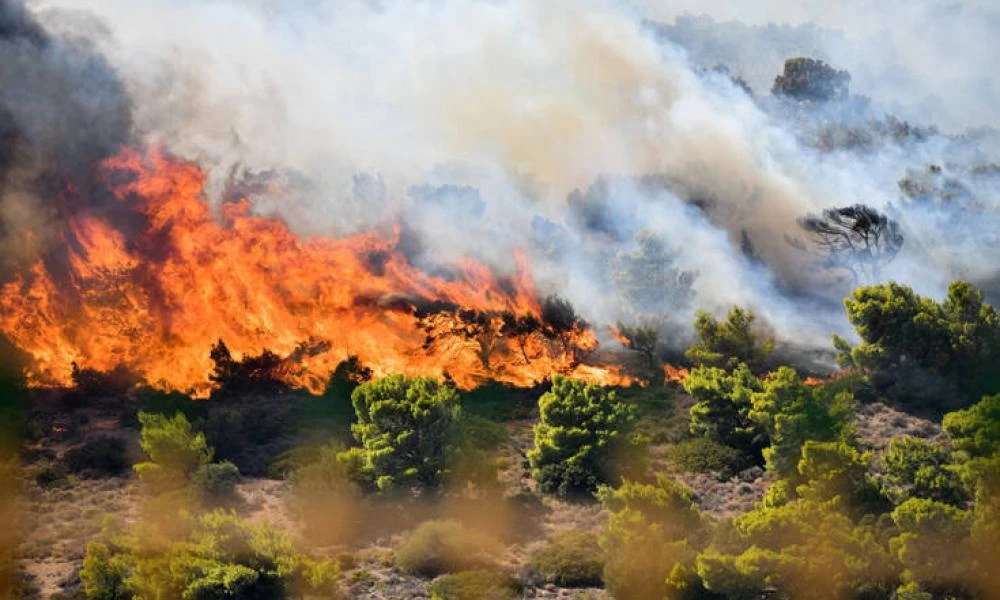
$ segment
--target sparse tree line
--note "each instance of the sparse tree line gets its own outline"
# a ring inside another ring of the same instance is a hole
[[[726,520],[701,512],[696,494],[650,462],[648,448],[655,436],[656,397],[670,396],[670,388],[610,389],[557,375],[539,397],[532,446],[525,457],[539,494],[579,501],[594,498],[607,509],[607,522],[599,534],[571,531],[554,536],[531,556],[523,572],[507,573],[495,561],[503,533],[477,530],[458,518],[431,519],[416,527],[394,552],[393,563],[401,572],[435,579],[430,590],[434,598],[511,598],[528,584],[603,585],[617,598],[993,598],[1000,587],[1000,317],[972,286],[957,281],[939,303],[894,283],[858,288],[844,303],[861,343],[833,338],[843,370],[828,378],[805,377],[789,366],[774,364],[773,343],[748,310],[734,308],[723,321],[701,312],[695,323],[697,338],[685,354],[691,371],[681,386],[692,397],[684,443],[693,468],[716,472],[759,465],[769,490],[751,511]],[[127,527],[112,522],[89,548],[81,576],[89,598],[247,598],[332,597],[344,591],[342,558],[318,558],[299,551],[287,533],[237,517],[239,470],[229,462],[215,462],[205,435],[195,430],[184,414],[140,413],[141,447],[149,459],[134,468],[147,501],[141,522]],[[290,505],[323,544],[341,543],[378,520],[369,519],[378,503],[447,498],[469,488],[497,495],[495,450],[507,437],[504,427],[482,402],[432,378],[393,376],[376,379],[355,358],[338,367],[321,402],[350,402],[350,438],[291,450],[276,462],[291,485]],[[882,450],[868,445],[855,433],[856,406],[876,399],[942,415],[943,439],[899,437]],[[514,509],[521,517],[535,510],[527,500]]]

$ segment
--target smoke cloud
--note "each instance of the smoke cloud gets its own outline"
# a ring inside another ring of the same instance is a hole
[[[254,211],[281,216],[303,235],[341,235],[396,220],[403,221],[410,258],[429,269],[467,255],[510,271],[514,247],[525,249],[543,291],[564,294],[596,325],[631,315],[612,283],[614,256],[632,250],[639,230],[654,231],[676,252],[676,268],[695,273],[693,303],[675,307],[671,319],[688,324],[696,306],[720,313],[735,303],[751,307],[783,337],[823,348],[830,331],[846,333],[839,300],[852,284],[817,267],[816,260],[785,242],[797,234],[796,219],[829,207],[865,202],[899,219],[905,233],[904,251],[882,274],[936,295],[958,275],[986,284],[996,279],[997,247],[992,238],[999,180],[980,166],[996,160],[997,136],[985,127],[995,126],[1000,86],[987,60],[996,55],[1000,12],[984,3],[914,2],[901,11],[856,1],[832,11],[828,3],[769,2],[752,14],[729,3],[671,3],[671,10],[647,1],[387,1],[151,0],[48,0],[32,5],[39,21],[61,36],[55,41],[12,3],[0,13],[0,38],[17,61],[0,66],[4,131],[61,165],[64,152],[79,160],[108,152],[129,135],[197,161],[209,170],[213,202],[223,197],[236,177],[275,178],[282,195],[254,194]],[[854,95],[845,101],[806,107],[768,94],[785,57],[811,55],[851,72]],[[931,187],[950,177],[968,190],[970,200],[962,206],[902,192],[898,180],[925,173],[930,165],[944,165],[924,182]],[[4,194],[4,214],[37,214]],[[752,95],[714,65],[720,62],[750,84]],[[21,111],[23,96],[45,98],[40,107]],[[839,143],[843,135],[867,137],[864,145]],[[8,84],[31,80],[36,88]],[[692,18],[685,9],[708,12]]]

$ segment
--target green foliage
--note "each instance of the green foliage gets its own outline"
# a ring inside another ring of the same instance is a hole
[[[577,530],[569,530],[556,533],[550,542],[535,552],[531,557],[529,564],[532,570],[539,574],[544,581],[564,587],[600,586],[602,579],[602,572],[605,564],[603,552],[600,547],[598,537],[593,533]]]
[[[530,418],[537,404],[537,389],[529,389],[519,388],[499,382],[491,380],[471,390],[461,392],[461,407],[463,416],[473,415],[494,421],[500,422],[516,419]]]
[[[946,300],[941,303],[916,295],[911,288],[894,283],[858,288],[844,301],[848,318],[863,341],[853,349],[843,340],[835,337],[835,344],[841,353],[841,362],[856,367],[869,378],[879,392],[899,401],[940,409],[956,403],[963,405],[983,395],[1000,390],[1000,314],[983,300],[982,293],[963,281],[951,283]]]
[[[444,521],[428,521],[415,528],[395,552],[395,563],[404,572],[426,577],[489,566],[500,549],[497,542],[482,534],[470,530],[457,521],[448,520]]]
[[[445,473],[448,444],[454,432],[454,424],[459,414],[458,395],[453,388],[441,385],[431,378],[409,378],[397,375],[362,384],[355,389],[351,396],[358,422],[351,426],[355,438],[361,445],[364,471],[380,490],[386,491],[402,485],[415,484],[435,486],[441,482]]]
[[[181,413],[192,423],[202,422],[208,415],[209,402],[191,399],[191,397],[180,392],[174,391],[169,392],[146,386],[140,386],[134,392],[138,405],[138,410],[145,413],[169,416]],[[125,421],[126,426],[138,429],[141,425],[138,420],[137,414],[131,413]]]
[[[106,544],[99,542],[91,542],[87,544],[85,560],[79,574],[87,598],[95,600],[131,600],[132,594],[126,584],[129,566],[122,556],[112,555],[111,551]]]
[[[694,569],[696,552],[704,533],[704,527],[691,491],[661,476],[654,485],[625,480],[619,488],[602,487],[597,495],[608,511],[608,522],[600,541],[606,557],[603,580],[609,592],[617,598],[682,598],[700,589]]]
[[[239,470],[234,464],[228,461],[201,465],[192,475],[192,483],[204,502],[209,505],[221,505],[233,503],[237,498],[236,484],[240,481],[241,477]]]
[[[757,423],[750,418],[753,394],[763,392],[763,382],[750,372],[746,364],[740,363],[731,372],[715,367],[700,366],[692,369],[684,384],[684,389],[698,402],[690,408],[690,430],[693,435],[702,436],[752,455],[761,449],[764,436]]]
[[[429,587],[430,600],[512,600],[519,597],[519,590],[517,584],[509,576],[494,571],[479,569],[441,576],[435,579]]]
[[[962,484],[947,448],[940,444],[908,436],[891,440],[888,448],[882,456],[882,462],[885,472],[883,487],[887,495],[899,503],[909,498],[924,498],[958,506],[969,500],[969,494]]]
[[[988,457],[996,455],[1000,450],[1000,394],[982,398],[982,400],[966,409],[953,412],[945,415],[942,422],[943,427],[957,449],[963,451],[971,457]]]
[[[800,499],[775,507],[761,506],[734,519],[742,550],[737,552],[726,552],[715,549],[704,552],[698,557],[697,570],[708,590],[734,598],[757,598],[768,588],[777,589],[782,595],[835,600],[873,586],[887,589],[894,577],[890,560],[871,529],[856,525],[847,517],[828,504],[805,499]]]
[[[925,589],[953,590],[960,589],[964,581],[968,578],[971,562],[964,553],[971,528],[972,516],[969,512],[950,505],[923,498],[912,498],[899,505],[892,513],[892,518],[900,534],[890,540],[890,549],[905,569],[903,575],[905,580],[915,582]]]
[[[754,326],[755,316],[752,311],[733,306],[725,321],[720,322],[704,311],[699,310],[693,324],[698,340],[688,348],[685,355],[694,365],[733,369],[743,362],[753,371],[758,372],[765,367],[765,362],[773,349],[774,341],[770,338],[763,339]]]
[[[616,393],[594,384],[558,376],[553,379],[552,389],[539,398],[540,422],[534,427],[534,448],[528,452],[528,457],[541,490],[563,496],[590,492],[613,478],[616,453],[624,451],[627,443],[627,428],[635,419],[634,412],[628,405],[617,400]]]
[[[688,473],[713,473],[723,480],[731,478],[740,471],[750,466],[750,462],[744,454],[737,449],[727,446],[708,438],[696,438],[678,442],[670,449],[669,456],[672,462]]]
[[[867,514],[880,512],[885,506],[878,487],[868,473],[871,461],[870,453],[861,453],[851,445],[841,440],[830,442],[821,442],[810,440],[804,443],[801,449],[801,458],[797,467],[799,478],[804,482],[795,489],[798,497],[814,500],[820,502],[829,501],[854,513]]]
[[[204,434],[200,433],[195,434],[187,418],[181,412],[170,418],[163,415],[139,412],[138,418],[142,426],[140,445],[150,460],[133,466],[141,482],[156,494],[179,489],[187,485],[192,474],[201,466],[211,462],[213,453],[207,445]]]
[[[146,598],[175,598],[185,600],[213,600],[225,598],[248,598],[273,599],[312,594],[327,598],[336,596],[339,571],[336,563],[327,560],[319,561],[296,552],[288,535],[265,525],[254,525],[240,519],[233,513],[218,511],[197,518],[187,517],[186,534],[182,538],[166,541],[146,534],[141,525],[124,532],[106,532],[101,541],[88,544],[86,560],[80,574],[88,598],[101,599]]]
[[[763,390],[752,395],[752,407],[749,415],[770,438],[771,445],[763,451],[767,467],[781,477],[794,476],[801,454],[800,449],[807,440],[832,441],[847,438],[852,432],[852,422],[854,414],[854,399],[851,393],[831,384],[812,386],[806,385],[794,370],[788,367],[781,367],[764,380]]]

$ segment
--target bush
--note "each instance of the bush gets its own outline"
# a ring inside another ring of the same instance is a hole
[[[693,324],[698,340],[688,348],[685,355],[694,365],[731,369],[742,363],[747,365],[753,372],[758,372],[765,367],[765,362],[773,349],[774,341],[770,338],[763,339],[754,322],[756,318],[753,312],[739,307],[733,307],[723,322],[718,321],[706,312],[699,310]]]
[[[458,395],[452,387],[443,386],[430,378],[409,378],[397,375],[362,384],[351,395],[357,419],[351,430],[361,446],[360,450],[368,476],[380,490],[389,490],[394,487],[413,483],[428,486],[435,486],[441,483],[446,470],[446,459],[459,413]]]
[[[557,533],[552,540],[533,554],[529,563],[530,568],[541,576],[546,582],[565,587],[601,586],[604,563],[604,555],[600,548],[598,538],[595,534],[584,531],[571,530]]]
[[[848,390],[842,390],[834,383],[814,386],[806,385],[794,370],[788,367],[782,367],[765,378],[763,391],[753,394],[750,416],[770,438],[771,445],[763,451],[767,467],[782,478],[795,476],[803,445],[807,440],[824,441],[833,441],[849,437],[852,431],[855,404],[853,395]]]
[[[703,533],[701,518],[691,491],[661,476],[654,485],[625,480],[618,489],[603,487],[597,495],[608,511],[608,522],[600,541],[606,557],[603,579],[608,590],[613,596],[623,598],[656,598],[673,597],[685,588],[695,592],[700,586],[693,576],[695,553]]]
[[[67,477],[68,473],[65,467],[61,463],[45,462],[40,465],[35,473],[34,478],[37,485],[42,488],[50,488],[61,487],[68,484]]]
[[[129,466],[124,439],[108,436],[99,436],[89,439],[81,446],[69,450],[65,455],[64,459],[70,471],[79,474],[85,474],[92,477],[99,477],[103,475],[118,475]]]
[[[898,401],[936,410],[960,407],[977,400],[983,395],[1000,391],[1000,313],[984,301],[982,293],[965,282],[958,281],[950,284],[947,299],[939,303],[915,294],[911,288],[894,283],[858,288],[845,301],[846,314],[863,342],[853,348],[845,341],[835,336],[834,341],[839,351],[841,365],[854,367],[866,375],[879,392]]]
[[[203,501],[210,505],[230,504],[237,499],[236,484],[242,479],[238,469],[232,462],[224,461],[222,462],[205,464],[198,468],[193,475],[192,482],[197,492]]]
[[[487,570],[474,570],[437,577],[431,584],[428,591],[432,600],[509,600],[519,597],[519,590],[515,581],[505,574]]]
[[[186,417],[180,413],[171,418],[160,415],[139,412],[138,418],[142,426],[140,445],[150,460],[142,463],[136,464],[134,468],[140,480],[155,494],[183,488],[188,484],[192,474],[200,467],[211,462],[213,452],[208,446],[202,433],[195,434]]]
[[[685,390],[698,402],[690,408],[690,432],[694,435],[703,436],[722,444],[736,448],[750,455],[758,456],[766,441],[766,436],[757,423],[750,418],[753,394],[763,391],[763,384],[743,362],[730,372],[716,367],[697,367],[691,370],[690,374],[683,384]]]
[[[552,390],[539,398],[540,422],[534,427],[534,448],[528,452],[528,457],[541,491],[565,496],[592,492],[599,485],[613,480],[613,460],[616,454],[627,450],[626,429],[635,419],[633,408],[617,400],[616,394],[597,385],[558,376],[553,381]]]
[[[951,456],[949,451],[941,445],[917,438],[905,436],[890,441],[888,448],[882,456],[882,462],[885,472],[883,488],[888,496],[899,502],[912,497],[930,499],[959,506],[969,499],[969,495],[962,485],[956,470],[951,464]]]
[[[432,577],[445,573],[450,573],[487,566],[499,552],[499,546],[494,540],[476,532],[470,531],[457,521],[428,521],[414,529],[395,553],[395,563],[403,572],[426,577]]]
[[[359,491],[354,482],[357,477],[356,466],[348,460],[349,455],[343,452],[340,445],[333,443],[319,448],[303,449],[297,459],[291,459],[288,477],[291,487],[290,507],[304,523],[303,534],[312,541],[321,545],[339,544],[351,539],[359,527]]]
[[[115,600],[122,598],[181,598],[195,600],[208,600],[226,598],[282,598],[297,595],[331,598],[338,594],[339,569],[334,561],[316,560],[295,551],[288,534],[268,526],[252,524],[231,513],[217,511],[196,518],[182,517],[186,534],[179,539],[165,540],[148,532],[141,522],[126,531],[106,531],[99,542],[89,544],[80,576],[88,597]]]
[[[751,463],[743,453],[736,449],[719,443],[707,438],[696,438],[685,440],[673,446],[670,450],[669,456],[673,463],[685,471],[691,473],[714,473],[721,479],[729,479],[739,472],[749,467]]]

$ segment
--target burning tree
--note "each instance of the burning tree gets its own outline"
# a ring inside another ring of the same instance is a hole
[[[492,372],[491,357],[498,348],[501,338],[502,319],[499,313],[492,311],[483,311],[453,307],[421,316],[418,326],[426,331],[424,350],[433,351],[446,340],[456,338],[470,343],[474,346],[476,355],[486,372]]]
[[[655,353],[659,340],[659,327],[651,325],[628,326],[620,322],[611,330],[615,338],[625,347],[638,353],[646,358],[649,368],[654,369],[656,365]]]
[[[580,346],[577,341],[588,328],[588,324],[576,313],[574,308],[568,300],[553,295],[547,297],[543,303],[541,316],[542,326],[541,332],[547,339],[558,341],[564,355],[569,358],[571,364],[577,364],[577,351],[588,349]]]
[[[806,232],[815,248],[825,257],[826,266],[845,269],[850,272],[855,282],[879,280],[881,267],[894,259],[902,247],[904,239],[898,223],[871,207],[861,204],[824,210],[821,216],[809,215],[798,220],[799,227]],[[807,250],[806,244],[800,240],[786,237],[790,244],[802,250]]]
[[[214,365],[210,380],[218,385],[218,392],[228,395],[256,391],[275,391],[283,387],[278,373],[283,361],[281,357],[267,349],[258,355],[246,355],[240,360],[234,359],[227,345],[220,339],[212,348],[210,356]]]
[[[501,314],[502,324],[501,332],[505,338],[512,340],[517,346],[526,364],[530,364],[530,360],[527,352],[529,341],[540,333],[542,325],[538,318],[535,315],[529,314],[518,316],[513,313],[508,311]]]

